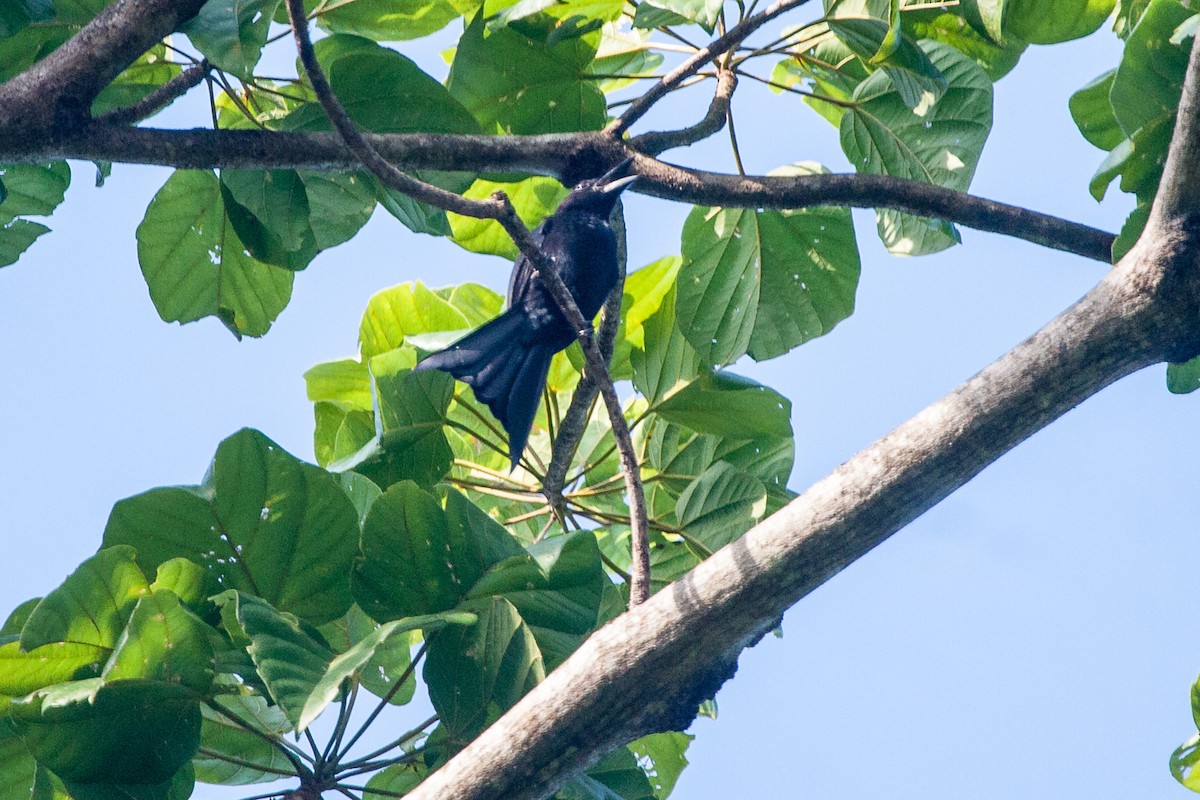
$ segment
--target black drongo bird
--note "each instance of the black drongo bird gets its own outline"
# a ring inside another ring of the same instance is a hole
[[[534,277],[535,268],[523,254],[516,259],[509,283],[507,311],[448,347],[425,358],[415,369],[440,369],[468,384],[508,431],[511,468],[515,468],[523,453],[553,356],[576,340],[576,334],[541,281]],[[568,194],[556,211],[534,231],[534,239],[553,263],[586,320],[592,320],[619,279],[615,236],[607,221],[621,192],[635,180],[636,176],[618,178],[632,160],[627,160],[600,178],[581,182]]]

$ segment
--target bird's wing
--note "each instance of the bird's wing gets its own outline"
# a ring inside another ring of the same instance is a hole
[[[520,253],[516,260],[511,274],[507,298],[508,307],[514,307],[518,301],[524,298],[529,290],[533,278],[534,267],[524,255]],[[532,234],[534,240],[539,246],[543,245],[546,236],[552,228],[553,216],[546,219]]]

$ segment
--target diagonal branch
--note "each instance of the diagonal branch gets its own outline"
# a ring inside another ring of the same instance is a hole
[[[620,136],[635,122],[647,113],[653,105],[709,63],[738,45],[766,23],[803,4],[808,0],[778,0],[762,12],[747,18],[672,69],[644,94],[634,100],[622,114],[607,126],[606,131],[615,136]]]

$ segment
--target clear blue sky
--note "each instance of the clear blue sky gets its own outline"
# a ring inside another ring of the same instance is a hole
[[[768,638],[742,658],[739,674],[719,695],[720,721],[701,720],[677,797],[918,798],[1186,798],[1165,767],[1170,750],[1192,732],[1187,691],[1200,665],[1200,633],[1193,627],[1197,398],[1168,396],[1159,366],[1124,380],[1042,432],[788,612],[782,639]],[[359,314],[373,291],[415,277],[434,285],[473,279],[503,289],[508,265],[465,253],[448,242],[410,234],[382,211],[353,242],[322,255],[297,280],[293,301],[265,340],[237,342],[214,320],[181,327],[158,321],[137,268],[134,228],[166,171],[118,165],[104,189],[92,188],[92,165],[74,164],[74,185],[46,237],[16,265],[0,270],[0,528],[7,558],[0,607],[49,590],[97,547],[112,502],[154,486],[199,482],[218,441],[241,426],[257,426],[298,456],[312,458],[312,416],[300,375],[315,362],[354,354]],[[1103,266],[1020,242],[964,230],[965,246],[922,259],[893,259],[878,245],[870,212],[855,214],[865,265],[856,314],[833,333],[771,363],[735,367],[792,397],[798,455],[791,488],[799,490],[974,373],[1082,294],[1102,275]],[[1130,204],[1123,196],[1098,207],[1085,186],[1101,156],[1076,133],[1065,107],[1068,94],[1116,62],[1117,42],[1106,32],[1080,43],[1032,50],[996,90],[996,123],[973,188],[976,193],[1115,230]],[[804,107],[746,85],[734,103],[749,171],[807,159],[845,170],[834,130]],[[627,205],[634,265],[676,251],[684,207],[636,196]],[[721,141],[677,159],[725,170],[733,166]],[[668,125],[681,112],[667,107],[645,127]],[[430,49],[414,54],[432,71],[440,67]]]

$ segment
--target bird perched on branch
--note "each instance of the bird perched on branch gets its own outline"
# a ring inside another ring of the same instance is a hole
[[[578,336],[536,274],[535,266],[522,254],[516,259],[508,288],[508,310],[445,349],[431,354],[417,365],[416,370],[439,369],[468,384],[508,431],[511,468],[515,468],[523,453],[553,355],[569,346]],[[534,239],[556,268],[585,319],[593,319],[618,281],[616,241],[608,219],[621,192],[636,180],[636,176],[620,177],[631,162],[630,158],[598,179],[581,181],[566,197],[555,212],[534,231]]]

